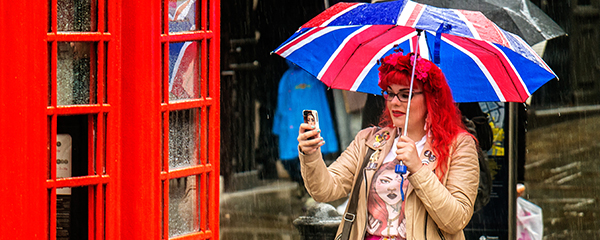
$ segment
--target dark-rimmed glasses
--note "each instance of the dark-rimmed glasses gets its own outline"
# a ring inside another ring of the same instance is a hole
[[[392,91],[382,90],[382,94],[386,101],[392,101],[396,96],[400,102],[408,102],[410,92],[407,90],[403,90],[398,93],[390,92]],[[411,98],[415,96],[415,95],[422,94],[422,92],[413,92]]]

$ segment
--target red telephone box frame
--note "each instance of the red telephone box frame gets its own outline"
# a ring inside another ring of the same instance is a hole
[[[219,225],[219,191],[220,97],[219,50],[220,28],[220,2],[215,0],[197,0],[198,10],[197,30],[178,33],[168,33],[168,1],[153,0],[142,3],[131,1],[123,1],[123,66],[122,70],[123,112],[124,117],[122,123],[124,127],[122,132],[123,142],[129,145],[123,150],[122,179],[122,196],[121,212],[123,216],[122,235],[123,239],[218,239]],[[168,101],[168,52],[169,42],[197,41],[201,44],[200,79],[200,97],[191,99],[176,101]],[[196,133],[199,149],[197,165],[170,171],[168,161],[169,111],[197,109],[199,123]],[[169,238],[168,218],[169,190],[168,180],[188,176],[197,176],[199,209],[194,224],[197,232]],[[137,184],[124,184],[128,182],[136,182]]]
[[[197,194],[201,203],[198,214],[199,231],[169,239],[219,239],[219,193],[220,95],[219,45],[220,35],[220,2],[216,0],[197,0],[201,7],[200,30],[181,34],[161,34],[161,18],[165,17],[161,9],[167,5],[168,1],[155,0],[138,2],[132,1],[92,0],[97,19],[94,24],[99,27],[91,32],[56,32],[56,0],[44,0],[22,5],[0,0],[0,50],[0,135],[0,146],[5,164],[0,173],[0,189],[4,196],[0,200],[0,231],[3,237],[13,239],[56,239],[56,188],[85,186],[89,189],[88,218],[88,239],[168,239],[168,200],[164,202],[168,189],[164,183],[169,179],[195,175],[200,177],[199,185],[207,186]],[[95,87],[96,100],[88,104],[59,106],[56,102],[56,43],[68,41],[97,42],[95,60],[91,63],[96,70],[95,78],[90,81]],[[172,103],[162,101],[164,78],[161,45],[172,41],[201,41],[203,45],[202,60],[202,98]],[[97,123],[98,127],[85,133],[89,137],[95,134],[97,143],[107,143],[90,152],[87,158],[89,168],[87,175],[62,179],[56,179],[55,156],[57,116],[89,115],[88,124]],[[164,131],[169,128],[160,122],[170,110],[201,108],[201,122],[198,133],[203,154],[198,165],[187,168],[170,171],[162,165],[169,150],[162,145]],[[107,171],[98,171],[105,166]]]
[[[110,143],[120,142],[120,113],[121,97],[119,84],[121,80],[118,67],[120,63],[120,29],[120,2],[104,0],[90,0],[90,17],[92,28],[90,32],[60,32],[57,28],[57,0],[49,0],[46,5],[49,10],[46,14],[49,24],[44,25],[49,27],[45,40],[48,45],[47,52],[48,56],[46,67],[49,76],[47,80],[49,87],[47,93],[48,104],[46,111],[48,121],[47,128],[48,154],[49,158],[45,165],[48,179],[46,181],[48,209],[47,218],[48,239],[52,240],[57,238],[57,188],[68,187],[88,187],[87,240],[119,238],[118,227],[120,223],[119,198],[120,198],[119,171],[120,148],[115,144]],[[57,105],[57,46],[58,42],[88,42],[93,46],[89,52],[90,58],[89,103],[80,105]],[[77,159],[77,161],[87,161],[87,175],[57,179],[56,156],[57,116],[88,115],[88,130],[86,134],[88,139],[88,154],[87,159]]]

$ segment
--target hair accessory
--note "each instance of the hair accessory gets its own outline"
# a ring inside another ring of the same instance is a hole
[[[382,58],[377,62],[381,64],[380,68],[379,66],[380,75],[383,69],[392,67],[399,71],[406,71],[411,74],[412,70],[412,64],[415,59],[415,53],[408,53],[407,55],[403,55],[403,50],[398,48],[393,50],[396,52]],[[415,78],[420,80],[424,82],[427,80],[429,70],[431,69],[431,62],[427,60],[422,58],[417,54],[417,64],[415,70]]]

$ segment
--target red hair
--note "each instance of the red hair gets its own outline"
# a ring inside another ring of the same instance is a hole
[[[413,89],[423,91],[427,108],[429,129],[432,135],[428,137],[438,161],[436,168],[436,174],[441,182],[447,170],[446,167],[450,155],[449,151],[454,139],[458,134],[466,131],[461,119],[461,114],[459,110],[456,106],[452,97],[451,91],[441,70],[434,64],[428,60],[418,57],[415,79]],[[380,61],[379,74],[380,79],[379,86],[385,91],[391,84],[396,84],[409,86],[412,68],[412,63],[411,58],[415,55],[411,53],[403,56],[400,52],[389,55]],[[388,126],[393,126],[392,120],[386,104],[386,106],[380,118],[379,126],[383,127]]]

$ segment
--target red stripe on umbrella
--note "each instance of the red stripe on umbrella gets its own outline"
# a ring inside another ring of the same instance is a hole
[[[491,77],[491,81],[494,81],[496,86],[514,86],[514,88],[499,87],[499,90],[503,96],[498,96],[505,99],[505,101],[512,101],[517,100],[522,101],[526,100],[529,95],[522,84],[519,76],[515,71],[511,63],[506,60],[503,56],[504,54],[495,47],[486,42],[478,41],[452,35],[445,35],[447,42],[451,42],[474,55],[479,59]],[[474,46],[480,46],[478,48]]]
[[[314,18],[312,19],[308,22],[301,26],[301,28],[316,27],[320,26],[325,22],[333,20],[336,18],[338,14],[343,13],[356,7],[359,5],[363,5],[365,3],[351,3],[341,2],[337,4],[336,4]]]
[[[471,11],[463,10],[456,10],[462,14],[469,23],[473,23],[473,27],[475,31],[479,34],[479,39],[485,39],[502,45],[509,48],[509,43],[506,37],[502,34],[498,28],[494,23],[490,21],[480,12]]]
[[[411,14],[407,20],[406,23],[400,25],[415,27],[414,26],[416,25],[416,21],[425,8],[424,6],[420,4],[415,4],[413,10]],[[407,5],[408,7],[408,4]]]
[[[317,28],[309,30],[307,32],[302,34],[303,35],[289,42],[284,46],[275,52],[276,53],[280,55],[281,55],[300,42],[306,39],[320,30],[323,30],[324,28]]]
[[[362,31],[353,36],[344,44],[340,46],[336,52],[330,58],[327,63],[321,71],[321,73],[317,77],[326,84],[329,86],[339,73],[342,68],[346,63],[347,59],[348,59],[354,54],[356,49],[362,44],[367,41],[386,32],[390,27],[385,25],[377,25],[373,26],[369,26],[365,28],[361,28]]]
[[[353,86],[358,87],[368,72],[386,52],[393,48],[395,44],[403,42],[416,35],[416,31],[412,28],[396,26],[373,40],[362,45],[348,60],[348,61],[340,71],[340,72],[336,79],[357,79],[354,81],[334,81],[331,87],[338,89],[352,89]]]

